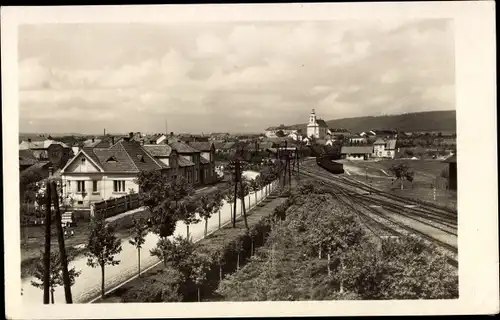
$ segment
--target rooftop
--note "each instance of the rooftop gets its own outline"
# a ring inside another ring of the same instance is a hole
[[[343,146],[341,149],[341,154],[371,154],[373,151],[373,147],[371,146]]]

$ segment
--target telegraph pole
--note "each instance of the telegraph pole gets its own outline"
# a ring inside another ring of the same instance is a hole
[[[44,259],[43,257],[44,263],[44,279],[43,283],[44,287],[43,304],[49,304],[50,292],[50,262],[51,258],[50,254],[51,238],[51,189],[48,181],[46,184],[46,205],[45,228],[45,244]]]
[[[233,213],[234,211],[233,218],[233,228],[236,228],[236,217],[237,201],[238,197],[237,190],[237,186],[240,179],[240,167],[239,160],[237,159],[235,159],[235,168],[234,185],[235,183],[234,190],[234,208]]]
[[[66,303],[72,304],[71,284],[68,269],[68,263],[65,246],[62,225],[61,212],[60,214],[59,202],[56,183],[52,181],[51,185],[52,193],[52,197],[54,202],[56,226],[58,240],[59,246],[59,250],[61,262],[62,272],[64,288]]]

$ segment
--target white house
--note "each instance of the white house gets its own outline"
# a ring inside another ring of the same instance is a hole
[[[142,148],[138,142],[123,140],[108,148],[82,148],[66,165],[61,172],[61,178],[63,186],[63,196],[72,199],[74,208],[89,208],[92,203],[113,198],[117,198],[133,192],[138,193],[139,189],[135,180],[139,172],[143,170],[160,170],[167,173],[170,166],[161,161],[157,160]]]
[[[276,138],[277,136],[277,132],[281,131],[286,136],[287,136],[291,134],[298,134],[298,130],[292,127],[286,126],[285,127],[282,123],[280,126],[276,127],[270,127],[266,129],[264,133],[267,138]]]
[[[288,137],[289,137],[296,141],[301,141],[302,139],[302,134],[301,136],[300,132],[296,131],[297,132],[293,132],[288,135]]]
[[[312,111],[309,118],[309,122],[307,126],[307,137],[313,137],[317,139],[324,139],[327,134],[328,128],[328,127],[325,121],[321,119],[317,119],[314,108]]]
[[[387,158],[394,159],[396,151],[396,139],[390,139],[386,140],[382,139],[377,139],[374,144],[373,151],[373,157],[378,158]]]
[[[367,142],[367,138],[362,136],[355,135],[348,138],[351,143],[362,144],[366,144]]]

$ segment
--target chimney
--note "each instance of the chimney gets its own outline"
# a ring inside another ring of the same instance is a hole
[[[115,144],[114,136],[112,136],[111,139],[112,146],[113,145]]]
[[[28,138],[28,142],[31,143],[32,139],[31,141],[31,138]]]
[[[95,138],[93,136],[92,141],[93,144],[95,142]]]

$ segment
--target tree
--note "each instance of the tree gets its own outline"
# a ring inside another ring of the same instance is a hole
[[[234,192],[233,189],[234,189],[234,185],[233,183],[233,187],[228,189],[228,191],[224,194],[224,198],[230,206],[231,218],[231,219],[233,218],[233,214],[236,214],[234,213],[233,212],[233,207],[232,203],[233,204],[235,200]]]
[[[255,244],[255,240],[258,234],[258,230],[255,228],[251,228],[253,229],[247,230],[246,234],[249,238],[251,241],[250,256],[253,256],[254,252]]]
[[[172,266],[180,270],[184,271],[184,264],[192,254],[194,250],[194,244],[187,239],[180,236],[178,236],[171,240],[167,238],[159,240],[156,247],[150,251],[151,255],[157,257],[164,262],[164,264],[166,267],[168,262],[172,263]]]
[[[216,262],[218,264],[219,270],[219,281],[222,281],[223,279],[223,272],[222,268],[225,261],[224,250],[225,247],[223,243],[218,249],[213,252],[213,255],[212,260]]]
[[[174,180],[173,180],[170,187],[171,187],[171,191],[172,193],[173,199],[177,207],[178,202],[184,199],[185,198],[192,196],[194,193],[194,188],[192,184],[187,182],[187,181],[183,176],[179,176]]]
[[[207,236],[208,228],[208,220],[211,216],[213,212],[215,205],[213,198],[207,195],[203,195],[200,200],[199,203],[199,215],[205,222],[204,234],[205,238]]]
[[[61,258],[59,252],[51,252],[50,257],[49,285],[51,296],[51,303],[54,304],[55,302],[54,295],[55,287],[64,285],[63,279]],[[43,290],[44,286],[44,266],[43,259],[38,258],[34,268],[32,276],[37,280],[31,281],[31,285],[35,287],[39,288]],[[68,270],[70,282],[70,286],[74,285],[76,279],[81,273],[81,271],[76,271],[74,267]],[[74,260],[75,254],[72,252],[68,252],[68,263],[72,260]],[[40,256],[44,255],[42,253]]]
[[[257,201],[258,201],[257,197],[257,193],[261,190],[260,181],[261,180],[260,175],[255,178],[256,179],[250,180],[249,186],[251,190],[254,194],[255,198],[255,205],[257,205]]]
[[[403,182],[405,179],[410,182],[412,182],[414,177],[414,173],[411,169],[408,164],[402,163],[400,164],[393,164],[389,170],[400,182],[400,187],[402,191],[404,187]]]
[[[213,200],[214,204],[213,209],[213,213],[218,212],[218,222],[219,230],[221,227],[221,209],[223,206],[224,195],[222,194],[220,190],[216,190],[213,196]]]
[[[135,247],[136,247],[138,256],[138,276],[140,277],[141,272],[140,265],[140,254],[142,247],[142,246],[145,242],[145,237],[147,234],[147,226],[144,220],[145,219],[138,219],[138,220],[134,218],[133,221],[134,225],[133,234],[133,239],[129,239],[129,243]]]
[[[140,192],[139,196],[144,206],[148,208],[151,216],[152,228],[153,232],[162,238],[166,238],[174,233],[176,225],[175,208],[173,204],[174,198],[172,184],[172,182],[165,179],[159,170],[152,170],[150,171],[141,171],[136,179]]]
[[[199,207],[197,203],[194,199],[187,198],[176,204],[176,216],[185,223],[187,232],[186,237],[189,241],[189,228],[191,224],[199,223],[200,219],[196,215],[198,207]]]
[[[104,299],[105,291],[105,265],[117,265],[121,262],[119,260],[115,260],[115,256],[121,252],[122,248],[120,240],[116,237],[113,227],[106,224],[103,218],[99,217],[92,217],[90,224],[90,229],[87,246],[86,247],[87,265],[93,268],[97,267],[101,267],[101,295]]]
[[[243,241],[241,237],[238,237],[233,243],[234,250],[237,254],[237,270],[239,270],[240,264],[240,257],[241,253],[243,250]]]
[[[276,136],[280,138],[284,137],[286,136],[284,132],[282,131],[284,130],[279,130],[276,132]]]
[[[192,256],[191,262],[192,270],[190,276],[191,279],[196,286],[197,290],[198,302],[201,302],[201,287],[207,279],[207,274],[210,270],[210,267],[212,262],[210,256],[203,254],[196,254]]]
[[[240,190],[238,197],[241,201],[242,210],[244,219],[245,226],[248,231],[249,229],[249,227],[246,214],[245,202],[245,198],[249,193],[249,189],[248,182],[247,180],[242,178],[240,181]]]

